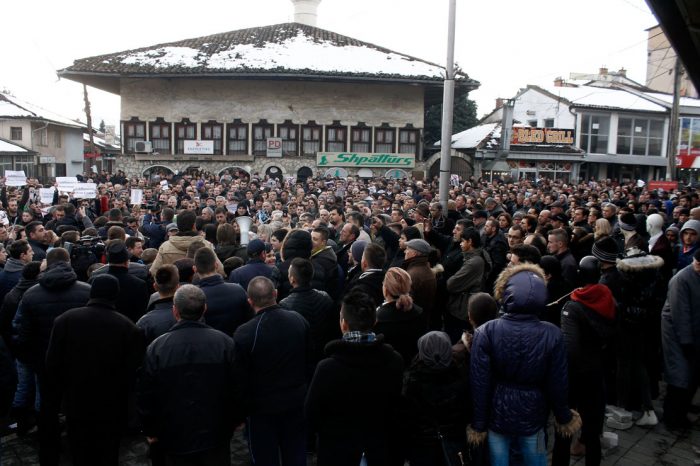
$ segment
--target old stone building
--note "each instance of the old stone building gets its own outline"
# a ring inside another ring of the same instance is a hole
[[[444,67],[315,27],[315,11],[304,1],[305,9],[296,11],[296,22],[246,29],[77,60],[72,66],[59,71],[59,75],[121,96],[121,120],[122,154],[116,158],[115,167],[129,174],[147,174],[154,170],[184,171],[193,167],[217,173],[230,169],[279,177],[304,177],[323,173],[402,176],[425,172],[422,147],[425,105],[442,99]],[[456,86],[462,93],[477,88],[479,83],[460,73]]]

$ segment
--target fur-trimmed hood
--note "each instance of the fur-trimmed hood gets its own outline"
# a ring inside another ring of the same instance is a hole
[[[494,285],[494,298],[500,302],[503,313],[539,314],[544,309],[548,296],[543,270],[536,264],[521,264],[516,266],[506,268],[499,276]]]
[[[664,265],[664,261],[660,256],[646,254],[634,257],[630,257],[617,260],[616,264],[618,269],[621,273],[631,274],[654,270],[662,268]]]

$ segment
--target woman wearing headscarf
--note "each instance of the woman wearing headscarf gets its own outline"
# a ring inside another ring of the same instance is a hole
[[[407,428],[409,434],[407,451],[411,466],[424,466],[448,464],[459,464],[458,451],[465,457],[467,451],[464,434],[471,410],[468,379],[465,372],[456,365],[452,357],[452,349],[450,339],[446,332],[432,331],[418,339],[418,353],[407,372],[404,385],[404,394],[409,404],[409,414]]]

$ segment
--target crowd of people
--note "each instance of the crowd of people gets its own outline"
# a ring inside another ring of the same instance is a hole
[[[337,178],[279,179],[228,171],[223,173],[157,174],[144,178],[88,172],[80,179],[97,183],[95,199],[74,199],[70,192],[56,191],[52,204],[42,204],[37,179],[17,188],[0,184],[0,400],[22,436],[37,431],[41,465],[57,465],[61,454],[61,431],[66,430],[69,454],[75,465],[117,465],[120,440],[126,434],[144,435],[153,465],[229,465],[231,437],[238,428],[245,431],[252,465],[305,465],[311,452],[319,465],[545,465],[549,444],[554,466],[568,465],[571,455],[585,455],[586,466],[600,465],[602,428],[650,427],[663,420],[669,429],[686,429],[698,380],[700,348],[700,205],[698,189],[683,187],[667,192],[609,180],[568,183],[556,180],[461,180],[449,189],[447,204],[438,202],[438,180]],[[663,418],[651,402],[663,396]],[[130,202],[135,190],[140,190],[138,204]]]

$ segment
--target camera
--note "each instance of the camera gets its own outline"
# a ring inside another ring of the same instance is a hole
[[[154,200],[152,200],[147,203],[143,203],[141,204],[141,208],[153,212],[159,212],[161,209],[161,205],[158,201]]]
[[[101,259],[105,252],[105,245],[99,236],[83,236],[76,243],[65,242],[63,247],[67,250],[71,260],[71,264],[76,273],[81,280],[87,279],[87,271],[90,266]]]

